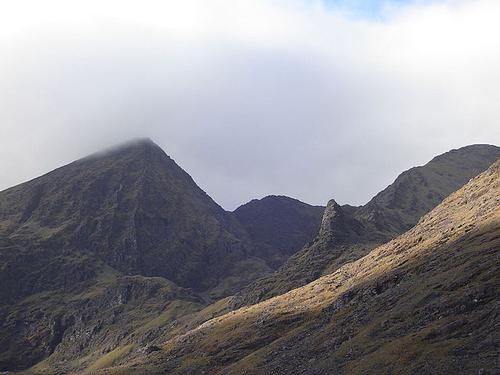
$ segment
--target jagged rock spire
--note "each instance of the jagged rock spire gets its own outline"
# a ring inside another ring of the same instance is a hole
[[[330,242],[333,241],[339,242],[343,241],[348,237],[349,229],[348,224],[347,226],[345,215],[340,205],[332,198],[328,203],[326,207],[323,215],[322,222],[320,227],[319,238],[322,240]]]

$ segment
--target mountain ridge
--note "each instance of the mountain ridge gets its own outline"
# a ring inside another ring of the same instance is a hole
[[[97,371],[125,359],[159,355],[161,340],[197,327],[238,307],[262,301],[313,281],[363,257],[371,250],[392,237],[401,227],[392,225],[379,227],[362,208],[330,202],[327,207],[313,206],[285,196],[271,196],[249,202],[233,212],[227,212],[214,201],[159,147],[147,138],[93,154],[0,193],[0,369],[22,370],[35,365],[28,373],[44,374]],[[456,162],[439,164],[430,176],[457,184],[478,165],[485,165],[490,155],[471,156],[472,165],[460,162],[466,169],[457,168]],[[286,275],[276,283],[268,275],[279,266],[278,275]],[[393,194],[389,194],[411,202],[411,194]],[[271,281],[270,287],[262,288],[257,279]],[[289,324],[287,317],[280,317],[276,324]],[[427,201],[431,206],[438,195],[432,195]],[[444,175],[439,176],[440,166],[444,166]],[[418,210],[411,216],[417,221]],[[386,206],[375,205],[379,211]],[[474,147],[467,149],[474,155]]]
[[[276,268],[282,265],[287,258],[313,239],[317,232],[324,209],[322,206],[313,206],[290,197],[284,196],[270,195],[263,198],[252,200],[237,208],[233,213],[249,234],[250,238],[260,247],[274,249],[273,256],[270,262]]]
[[[335,203],[336,210],[343,213],[344,221],[349,221],[348,225],[344,223],[343,231],[351,234],[347,241],[332,243],[326,236],[319,233],[313,241],[291,256],[277,272],[256,281],[238,293],[236,307],[252,304],[283,293],[312,281],[326,273],[331,273],[344,264],[355,260],[365,255],[374,248],[390,240],[415,225],[421,216],[437,205],[445,197],[487,168],[500,157],[500,148],[496,146],[480,144],[467,146],[441,154],[422,166],[412,168],[400,174],[393,183],[379,193],[364,206],[353,207],[348,205],[340,206]],[[324,214],[329,215],[328,206]],[[325,215],[322,221],[329,220]],[[329,226],[324,221],[322,226]]]

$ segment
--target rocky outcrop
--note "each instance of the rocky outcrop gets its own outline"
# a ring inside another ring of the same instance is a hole
[[[162,278],[151,278],[140,276],[123,276],[106,267],[99,273],[98,278],[91,283],[76,285],[70,290],[56,290],[32,295],[28,298],[11,305],[0,307],[0,329],[2,333],[0,340],[0,369],[21,370],[33,365],[50,356],[45,365],[54,364],[51,373],[65,373],[77,371],[88,366],[107,353],[122,345],[128,345],[133,341],[136,345],[149,343],[153,338],[164,332],[158,327],[163,324],[172,329],[179,317],[202,308],[204,301],[190,290],[181,288]],[[162,317],[157,325],[158,316]]]
[[[322,242],[324,246],[333,246],[348,243],[352,243],[360,240],[365,229],[362,223],[350,217],[336,201],[332,199],[328,203],[324,212],[318,236],[318,239]]]

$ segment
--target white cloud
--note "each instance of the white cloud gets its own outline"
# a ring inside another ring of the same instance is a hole
[[[469,143],[500,143],[500,24],[500,2],[486,0],[437,2],[385,8],[383,20],[356,17],[317,1],[91,1],[26,1],[4,3],[0,15],[0,156],[5,162],[0,174],[0,187],[10,186],[105,146],[135,136],[151,136],[192,175],[209,194],[229,209],[251,198],[269,194],[287,194],[315,204],[324,204],[331,196],[344,203],[362,203],[388,184],[403,169],[426,161],[436,154]]]

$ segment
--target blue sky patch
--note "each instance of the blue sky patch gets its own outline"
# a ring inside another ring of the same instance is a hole
[[[385,7],[397,6],[397,7],[401,6],[430,3],[438,0],[323,0],[327,7],[334,9],[339,9],[351,16],[374,19],[383,19]]]

